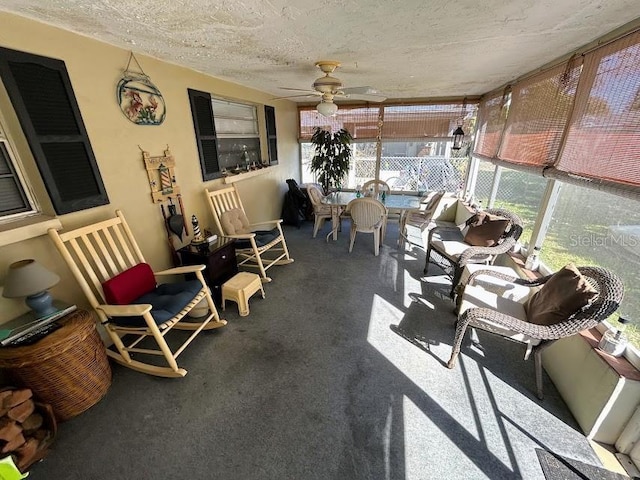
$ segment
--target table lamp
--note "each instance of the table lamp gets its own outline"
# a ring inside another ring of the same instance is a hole
[[[26,259],[12,263],[9,267],[3,292],[4,297],[11,298],[26,297],[25,302],[29,308],[31,308],[37,318],[43,317],[54,313],[58,310],[52,305],[52,298],[47,289],[57,284],[61,280],[59,276],[45,268],[33,259]]]

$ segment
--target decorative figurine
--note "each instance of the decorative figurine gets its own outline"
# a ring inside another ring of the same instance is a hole
[[[194,236],[191,242],[193,244],[199,244],[205,242],[205,240],[201,233],[198,220],[195,214],[193,215],[192,216],[191,221],[193,228],[193,232]]]

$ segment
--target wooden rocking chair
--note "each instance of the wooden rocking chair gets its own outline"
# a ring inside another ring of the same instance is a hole
[[[282,219],[265,221],[260,223],[250,224],[235,185],[213,191],[205,190],[217,229],[223,237],[236,239],[235,247],[239,266],[258,269],[263,283],[272,281],[265,273],[272,266],[290,264],[295,260],[290,258],[284,235],[281,227]],[[267,227],[271,230],[261,230],[260,227]]]
[[[202,330],[214,329],[226,325],[226,321],[220,319],[202,273],[205,265],[183,266],[154,273],[145,260],[122,213],[118,210],[114,218],[60,234],[54,229],[49,229],[49,234],[105,328],[117,351],[107,347],[107,354],[118,363],[141,372],[162,377],[184,377],[188,371],[178,367],[176,360],[180,354]],[[164,337],[172,328],[194,331],[180,347],[172,351]],[[160,276],[193,273],[197,279],[156,286],[155,276]],[[168,366],[160,366],[132,359],[132,354],[163,355]],[[193,322],[185,321],[186,315],[204,299],[209,310],[207,314]],[[144,348],[137,346],[147,337],[154,338],[158,348]]]

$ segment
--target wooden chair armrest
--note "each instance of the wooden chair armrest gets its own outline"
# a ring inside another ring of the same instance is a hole
[[[107,316],[111,317],[130,316],[140,316],[145,313],[150,312],[152,308],[152,304],[143,304],[121,305],[110,305],[105,304],[94,307],[104,312]]]
[[[158,276],[165,275],[183,274],[190,273],[194,273],[197,271],[202,271],[207,267],[204,265],[189,265],[187,266],[183,266],[172,268],[158,272],[154,272],[154,275]]]
[[[261,222],[255,223],[249,225],[250,228],[256,227],[264,225],[276,225],[282,223],[282,219],[278,219],[276,220],[269,220]]]
[[[228,235],[223,235],[228,238],[239,239],[250,239],[255,237],[255,233],[248,233],[244,234],[240,234]]]

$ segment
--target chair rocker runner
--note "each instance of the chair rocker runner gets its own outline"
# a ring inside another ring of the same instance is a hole
[[[200,332],[225,326],[227,321],[220,319],[202,273],[205,265],[183,266],[154,273],[145,260],[122,213],[119,209],[113,218],[61,234],[54,229],[49,229],[49,234],[105,328],[117,351],[107,347],[107,354],[118,363],[141,372],[162,377],[184,377],[188,371],[178,366],[176,359]],[[168,345],[165,336],[172,328],[194,332],[174,352]],[[154,278],[177,274],[195,274],[196,280],[156,285]],[[203,300],[208,304],[208,314],[193,321],[186,321],[185,316]],[[132,358],[134,354],[164,356],[167,366],[156,365]],[[143,348],[138,344],[149,336],[157,343],[157,348]]]
[[[267,276],[266,271],[274,265],[283,265],[292,263],[294,260],[290,257],[281,225],[282,219],[267,221],[253,224],[249,223],[239,195],[233,183],[230,187],[210,191],[205,190],[216,226],[222,236],[236,240],[235,246],[238,259],[238,266],[258,269],[263,283],[270,282],[271,278]],[[271,230],[260,230],[266,227]]]

